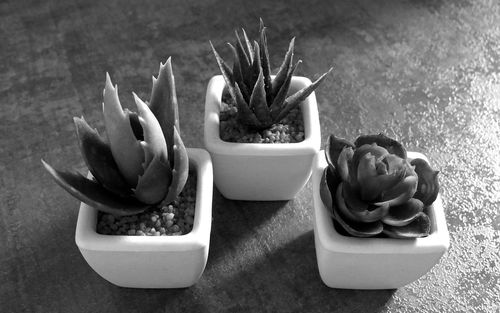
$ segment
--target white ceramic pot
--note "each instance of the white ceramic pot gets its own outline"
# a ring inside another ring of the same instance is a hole
[[[228,199],[257,201],[284,200],[292,199],[303,187],[310,177],[313,158],[320,148],[321,137],[317,104],[314,92],[300,105],[304,120],[305,139],[298,143],[269,144],[261,143],[234,143],[222,141],[220,137],[219,126],[219,117],[222,93],[225,86],[225,82],[222,76],[218,75],[213,77],[209,82],[206,95],[204,135],[205,148],[210,152],[214,168],[214,182],[221,194]],[[310,79],[303,77],[293,77],[290,90],[291,93],[311,84]]]
[[[187,234],[179,236],[136,236],[102,235],[96,232],[98,211],[82,202],[77,221],[75,240],[80,251],[87,262],[98,274],[113,284],[123,287],[144,288],[177,288],[188,287],[196,283],[201,276],[206,264],[208,256],[212,214],[212,203],[213,175],[210,155],[205,150],[188,148],[190,168],[195,170],[197,177],[196,198],[194,222],[192,231]]]
[[[343,236],[335,230],[329,211],[324,205],[320,197],[320,182],[323,172],[327,165],[323,149],[314,160],[312,177],[313,181],[314,227],[315,246],[319,271],[321,278],[326,285],[333,288],[360,289],[389,289],[401,287],[414,281],[429,271],[439,260],[449,247],[449,236],[440,194],[429,210],[429,216],[431,220],[431,233],[428,237],[412,239],[372,238],[359,238]],[[408,152],[408,159],[421,158],[429,162],[424,155],[414,152]]]

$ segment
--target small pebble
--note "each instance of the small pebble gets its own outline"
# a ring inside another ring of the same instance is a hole
[[[251,143],[292,143],[304,141],[304,124],[300,108],[296,108],[290,111],[288,115],[280,122],[265,130],[256,132],[249,129],[237,121],[237,109],[234,102],[230,96],[224,93],[222,99],[223,103],[220,116],[220,135],[222,140],[230,142]]]
[[[184,189],[176,200],[172,204],[134,215],[128,216],[115,216],[111,214],[99,213],[97,224],[97,233],[105,235],[151,236],[183,235],[190,232],[193,226],[195,210],[196,192],[196,177],[190,175]]]

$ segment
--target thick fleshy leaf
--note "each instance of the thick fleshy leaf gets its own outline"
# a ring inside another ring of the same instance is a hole
[[[418,179],[416,175],[411,175],[404,178],[403,181],[397,184],[392,188],[384,192],[379,202],[373,204],[378,205],[383,205],[387,204],[390,206],[394,206],[399,205],[406,202],[413,197],[417,189]]]
[[[297,106],[309,96],[321,83],[326,77],[334,68],[330,68],[327,72],[320,76],[318,79],[308,86],[300,90],[294,94],[286,98],[283,105],[283,108],[279,115],[277,116],[276,121],[280,121],[282,119],[293,109]]]
[[[59,185],[76,198],[94,208],[100,211],[120,216],[140,213],[149,207],[149,205],[142,203],[130,196],[121,197],[114,194],[95,181],[89,179],[78,173],[74,172],[58,171],[42,160],[43,165]]]
[[[145,154],[145,161],[143,165],[144,171],[148,167],[150,163],[155,156],[163,155],[168,161],[168,153],[165,138],[161,127],[155,116],[147,105],[134,93],[133,93],[139,116],[139,121],[143,129],[144,139],[141,143]]]
[[[327,178],[329,169],[328,167],[324,169],[322,177],[320,183],[320,196],[323,203],[325,207],[329,210],[333,210],[333,201],[332,194],[329,188]]]
[[[389,153],[394,154],[404,159],[408,158],[406,150],[402,145],[402,144],[395,140],[388,137],[381,133],[377,135],[363,135],[357,138],[354,144],[357,147],[361,147],[362,145],[369,144],[369,145],[375,143],[379,146],[384,147]]]
[[[430,232],[431,227],[431,223],[429,217],[424,213],[420,211],[415,219],[407,225],[399,227],[388,225],[384,225],[383,233],[392,238],[405,239],[419,238],[428,236]]]
[[[351,170],[355,173],[357,174],[357,169],[359,165],[360,161],[367,153],[371,153],[374,157],[374,158],[378,160],[378,159],[383,160],[389,153],[385,148],[381,147],[376,144],[366,144],[368,145],[363,145],[359,147],[356,147],[354,151],[355,151],[352,161],[352,166]]]
[[[143,172],[142,164],[144,160],[144,152],[132,129],[130,121],[130,115],[123,111],[122,107],[119,101],[117,87],[113,87],[108,73],[106,76],[106,85],[103,94],[104,98],[103,107],[103,112],[106,130],[110,145],[111,150],[115,161],[121,173],[131,187],[135,187],[137,183],[138,178]]]
[[[260,19],[259,36],[259,40],[260,54],[261,62],[264,78],[265,87],[267,100],[267,103],[272,103],[272,81],[271,76],[270,61],[267,43],[266,28],[264,24],[262,19]]]
[[[386,215],[390,207],[387,205],[372,207],[368,209],[361,211],[355,210],[351,210],[346,204],[343,193],[343,185],[346,183],[341,183],[338,187],[336,193],[336,202],[338,209],[342,214],[342,216],[351,221],[358,222],[369,223],[379,221],[382,217]]]
[[[432,204],[436,199],[439,192],[438,171],[433,170],[425,160],[416,158],[409,163],[415,167],[415,171],[418,177],[418,183],[417,190],[414,197],[422,201],[426,206]]]
[[[302,61],[300,59],[290,70],[286,79],[281,88],[275,96],[270,107],[272,117],[275,123],[279,121],[277,119],[281,112],[284,107],[284,103],[286,98],[287,98],[291,83],[292,78],[295,71],[298,66]]]
[[[261,126],[260,122],[243,97],[238,84],[236,83],[234,88],[235,92],[237,109],[238,109],[238,119],[241,123],[250,127],[251,128],[259,129]]]
[[[172,179],[172,173],[166,155],[166,150],[162,153],[156,154],[152,151],[153,158],[146,169],[143,175],[139,178],[137,186],[134,191],[135,197],[142,202],[149,204],[153,204],[158,203],[164,199]]]
[[[424,207],[423,203],[419,200],[412,197],[410,200],[400,205],[390,207],[388,213],[382,220],[383,223],[389,225],[401,227],[407,225],[417,217],[419,213],[423,211],[423,207]]]
[[[228,43],[233,53],[234,60],[233,69],[233,78],[236,85],[237,83],[243,96],[246,101],[249,102],[250,100],[251,91],[248,89],[244,82],[243,74],[242,71],[239,57],[235,47],[229,43]]]
[[[286,79],[288,73],[289,73],[292,62],[294,52],[294,47],[295,37],[291,39],[288,50],[287,51],[284,59],[275,77],[272,81],[272,91],[273,99],[277,93],[278,93]]]
[[[250,63],[253,64],[255,59],[255,51],[252,46],[251,42],[248,37],[246,32],[242,27],[242,32],[244,40],[245,46],[245,50],[249,58]]]
[[[144,140],[144,133],[141,124],[139,120],[139,115],[135,112],[130,111],[127,109],[125,109],[126,114],[128,114],[132,130],[136,139],[140,141]]]
[[[338,158],[336,165],[337,171],[342,179],[343,181],[350,182],[350,176],[349,172],[350,164],[352,160],[354,153],[353,149],[349,146],[345,146],[342,150]]]
[[[124,178],[121,174],[112,154],[111,150],[107,142],[98,134],[97,130],[91,128],[84,119],[75,117],[74,122],[76,127],[77,135],[79,139],[79,144],[82,155],[90,171],[95,179],[107,189],[114,193],[124,196],[131,194],[131,189]]]
[[[361,196],[359,192],[353,188],[348,183],[344,183],[343,185],[342,194],[344,198],[344,200],[347,206],[351,211],[362,212],[368,210],[370,206],[370,203],[361,200]]]
[[[168,159],[172,168],[173,152],[172,147],[174,143],[174,135],[173,131],[174,127],[179,131],[178,101],[177,100],[175,84],[175,80],[172,68],[171,59],[170,56],[164,64],[160,64],[159,74],[157,80],[153,84],[149,106],[161,127],[166,144],[168,153]]]
[[[404,169],[405,167],[403,163],[401,163],[402,170],[395,169],[393,172],[385,175],[379,175],[376,166],[376,157],[369,152],[368,152],[360,159],[357,171],[357,182],[358,182],[362,200],[371,202],[377,199],[384,191],[389,190],[402,181],[405,173]],[[405,160],[398,158],[403,162]]]
[[[177,130],[178,129],[174,129],[174,144],[173,148],[174,154],[174,166],[172,170],[172,179],[165,198],[162,202],[164,204],[168,204],[175,200],[180,193],[184,187],[188,177],[189,169],[189,161],[187,151]]]
[[[343,229],[348,233],[353,236],[358,237],[371,237],[380,234],[383,230],[383,224],[379,221],[369,223],[359,222],[348,220],[336,206],[334,206],[333,214],[334,212],[334,218]],[[341,186],[338,187],[341,188]]]
[[[320,196],[323,201],[325,205],[329,210],[333,210],[335,194],[338,186],[341,182],[341,179],[335,171],[332,171],[328,166],[324,170],[320,184]],[[330,213],[334,214],[332,211]]]
[[[262,69],[260,69],[259,75],[251,96],[249,105],[251,109],[255,114],[260,123],[261,128],[266,128],[272,125],[272,119],[266,101],[266,97],[265,93],[263,76]]]
[[[330,168],[334,171],[337,166],[339,156],[344,147],[349,147],[354,148],[354,145],[348,141],[344,139],[336,137],[335,135],[331,134],[328,138],[325,148],[325,154],[326,160]]]

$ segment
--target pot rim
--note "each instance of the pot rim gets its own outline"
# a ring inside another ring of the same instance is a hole
[[[105,235],[96,233],[96,228],[98,211],[81,201],[76,228],[75,237],[76,244],[80,249],[106,251],[126,251],[130,252],[139,251],[184,251],[197,249],[201,249],[208,245],[210,236],[212,215],[212,200],[213,178],[212,162],[209,154],[205,149],[191,148],[187,148],[190,166],[195,168],[197,179],[195,212],[193,228],[190,232],[184,235],[176,236],[138,236],[116,235]]]

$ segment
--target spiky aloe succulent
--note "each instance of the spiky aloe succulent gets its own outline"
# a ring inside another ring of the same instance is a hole
[[[375,236],[381,233],[393,238],[414,238],[427,236],[430,231],[430,220],[424,209],[434,202],[439,192],[439,186],[437,176],[438,172],[433,170],[425,160],[419,159],[408,160],[405,148],[398,142],[382,134],[360,136],[353,144],[345,140],[330,135],[325,151],[328,166],[325,170],[322,178],[320,191],[323,202],[331,211],[334,219],[348,234],[358,237],[368,237]]]
[[[298,91],[292,95],[288,95],[292,77],[301,60],[293,64],[293,55],[295,38],[291,39],[288,50],[279,70],[274,79],[271,78],[270,63],[267,42],[266,29],[261,18],[260,22],[259,37],[258,41],[250,41],[244,29],[242,29],[243,38],[236,30],[236,45],[229,44],[233,54],[234,60],[232,70],[224,61],[211,43],[212,49],[221,72],[225,80],[229,92],[237,107],[239,121],[250,128],[258,130],[269,128],[286,117],[288,113],[308,97],[321,83],[332,69],[322,75],[310,85]]]
[[[113,86],[108,73],[103,94],[103,112],[107,138],[102,137],[96,130],[91,128],[83,118],[74,118],[81,153],[93,177],[89,179],[75,171],[58,171],[42,160],[43,165],[59,185],[75,197],[100,211],[118,215],[129,215],[139,213],[152,206],[171,203],[179,194],[185,185],[188,174],[188,156],[179,132],[178,109],[173,71],[170,57],[165,64],[160,64],[158,78],[153,77],[153,85],[149,105],[133,93],[138,113],[122,109],[118,96],[117,85]]]

